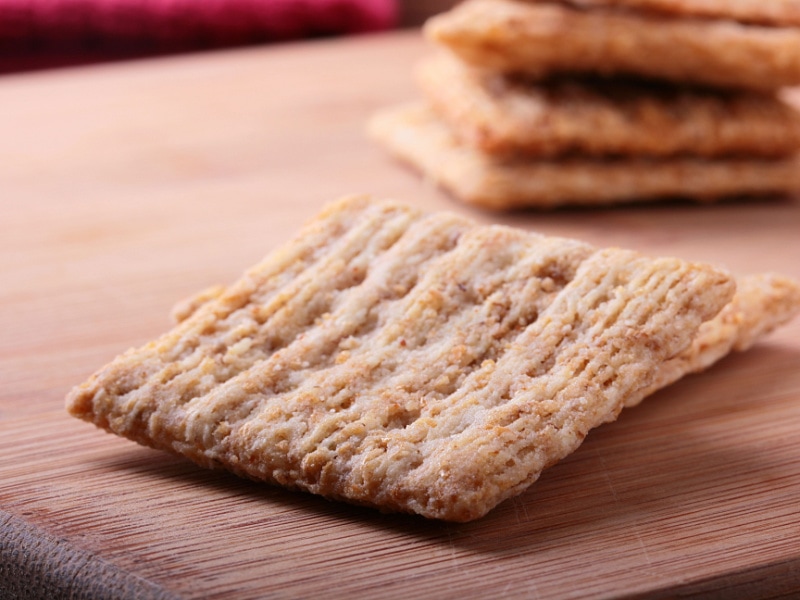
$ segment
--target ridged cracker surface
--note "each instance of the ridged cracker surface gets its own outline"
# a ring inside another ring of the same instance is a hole
[[[713,319],[704,323],[700,328],[690,347],[661,365],[653,382],[626,400],[626,407],[634,406],[651,394],[688,374],[703,371],[733,351],[741,352],[747,350],[758,340],[795,317],[800,311],[800,281],[773,273],[764,273],[737,277],[737,289],[733,300]]]
[[[414,167],[430,180],[463,201],[489,209],[548,208],[569,205],[609,205],[621,203],[646,202],[667,198],[682,198],[699,201],[711,201],[729,197],[792,192],[800,189],[800,155],[777,159],[733,158],[704,159],[684,156],[656,159],[622,157],[609,159],[573,156],[568,158],[547,160],[521,156],[498,159],[469,146],[426,105],[409,104],[385,109],[374,116],[369,125],[370,134],[391,153]]]
[[[590,429],[616,417],[628,398],[655,382],[660,364],[688,349],[702,323],[714,317],[732,298],[735,284],[727,274],[703,265],[667,258],[655,259],[618,249],[597,250],[583,243],[494,226],[481,226],[449,214],[425,215],[402,204],[359,198],[332,204],[294,240],[265,259],[224,291],[217,290],[182,312],[184,320],[159,339],[121,355],[68,395],[69,412],[108,430],[150,446],[176,452],[204,466],[222,466],[241,475],[389,511],[406,511],[448,520],[465,521],[480,517],[501,501],[526,489],[544,469],[576,449]]]
[[[651,13],[620,10],[579,10],[564,4],[531,2],[515,0],[468,0],[456,8],[429,20],[425,27],[428,37],[451,50],[468,63],[484,68],[505,72],[523,72],[536,77],[545,77],[560,73],[588,73],[604,75],[632,75],[681,83],[771,91],[780,87],[800,84],[800,28],[749,25],[727,20],[682,19]]]
[[[527,154],[544,158],[572,153],[597,156],[620,155],[659,156],[684,155],[711,157],[730,155],[775,156],[790,154],[800,150],[800,113],[774,96],[751,92],[715,91],[604,80],[556,79],[540,85],[520,78],[469,68],[445,53],[422,61],[416,70],[416,78],[428,101],[464,142],[484,152],[495,155]]]

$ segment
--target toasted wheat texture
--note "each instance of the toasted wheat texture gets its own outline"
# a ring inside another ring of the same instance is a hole
[[[447,54],[440,53],[421,62],[416,69],[416,79],[427,100],[464,143],[488,154],[504,156],[523,154],[544,158],[572,154],[587,156],[630,155],[661,157],[683,155],[707,158],[724,156],[773,157],[791,154],[800,151],[800,112],[773,95],[748,92],[715,91],[637,82],[576,79],[555,79],[541,84],[468,67]]]
[[[452,51],[469,64],[501,72],[521,72],[541,79],[558,73],[588,73],[607,76],[628,75],[683,83],[768,91],[800,83],[800,27],[772,27],[744,24],[727,20],[678,19],[654,13],[640,13],[631,11],[581,10],[565,4],[529,2],[517,0],[467,0],[463,4],[428,21],[425,30],[430,39]]]
[[[409,104],[382,110],[372,118],[368,128],[372,137],[391,153],[464,202],[492,210],[541,209],[570,205],[594,206],[649,202],[661,199],[678,198],[699,201],[713,201],[729,197],[780,194],[800,190],[800,155],[776,159],[724,158],[707,160],[691,157],[679,157],[663,159],[628,158],[623,157],[611,159],[575,157],[565,159],[541,160],[526,156],[495,158],[463,143],[455,132],[428,107],[421,104]]]
[[[68,412],[140,443],[175,452],[207,467],[221,466],[241,475],[360,504],[455,521],[470,521],[528,487],[543,470],[576,449],[591,428],[614,419],[630,396],[654,381],[660,364],[688,349],[702,323],[714,317],[734,296],[732,277],[711,267],[668,258],[653,259],[620,249],[599,250],[579,242],[495,226],[481,226],[449,214],[426,215],[399,203],[357,198],[332,204],[291,242],[270,255],[224,291],[206,294],[172,330],[145,346],[127,351],[70,393]]]
[[[800,311],[800,282],[774,273],[764,273],[737,277],[737,291],[732,301],[713,319],[703,324],[690,347],[661,366],[653,382],[626,400],[626,406],[634,406],[651,394],[688,374],[703,371],[733,351],[741,352],[748,349],[760,339],[795,317]]]

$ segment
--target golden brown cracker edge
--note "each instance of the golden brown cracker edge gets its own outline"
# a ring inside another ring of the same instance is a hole
[[[425,98],[461,141],[484,153],[500,157],[522,155],[543,158],[558,157],[563,155],[665,157],[680,155],[707,158],[727,156],[752,157],[778,157],[796,153],[800,148],[800,113],[791,105],[772,95],[740,91],[711,91],[668,85],[655,86],[642,82],[578,78],[556,78],[541,83],[472,68],[441,52],[420,61],[415,70],[415,79]]]
[[[666,159],[616,157],[611,159],[574,157],[567,159],[540,160],[524,156],[510,159],[491,157],[464,144],[453,131],[426,104],[412,103],[383,109],[371,117],[368,127],[370,135],[390,153],[422,174],[426,179],[467,203],[491,210],[548,209],[565,206],[607,206],[625,203],[643,203],[676,198],[702,202],[717,201],[725,198],[750,196],[755,197],[789,193],[800,190],[800,154],[778,159],[738,158],[703,159],[684,156]]]
[[[455,53],[462,60],[474,66],[501,72],[521,72],[533,77],[544,78],[561,73],[588,73],[604,76],[628,75],[675,82],[726,88],[741,88],[771,92],[782,87],[800,84],[800,61],[786,59],[800,54],[800,27],[762,27],[723,20],[677,19],[657,15],[618,11],[581,10],[559,3],[533,3],[514,0],[467,0],[448,12],[435,16],[425,24],[424,31],[429,39]]]

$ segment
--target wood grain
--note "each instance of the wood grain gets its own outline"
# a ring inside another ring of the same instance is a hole
[[[118,353],[164,331],[172,303],[211,284],[227,282],[287,238],[326,202],[353,191],[399,198],[431,210],[451,209],[486,222],[500,222],[602,244],[714,262],[739,273],[773,270],[800,278],[800,199],[767,199],[710,206],[673,203],[633,208],[496,215],[463,207],[391,160],[365,138],[362,125],[372,109],[416,96],[410,77],[412,63],[430,51],[415,31],[8,77],[0,80],[0,451],[0,596],[16,589],[17,597],[102,597],[89,582],[106,581],[124,598],[146,593],[180,598],[431,597],[561,598],[693,595],[754,598],[800,593],[800,459],[800,321],[793,322],[747,353],[731,356],[704,374],[685,379],[592,433],[579,451],[549,471],[527,492],[472,524],[450,525],[351,507],[199,469],[181,460],[100,432],[64,414],[63,398],[68,389]]]

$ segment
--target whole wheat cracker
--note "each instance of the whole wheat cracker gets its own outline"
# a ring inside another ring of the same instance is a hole
[[[729,19],[745,23],[752,23],[777,26],[800,26],[800,0],[794,0],[676,0],[566,0],[570,4],[587,7],[627,8],[644,11],[654,11],[679,17],[694,17],[720,19]]]
[[[712,201],[728,197],[783,193],[800,190],[800,155],[781,159],[726,158],[707,160],[690,157],[662,159],[626,158],[603,159],[573,157],[557,160],[542,160],[525,157],[499,159],[488,156],[460,142],[457,135],[423,104],[408,104],[384,109],[373,116],[368,126],[370,135],[390,152],[423,173],[425,177],[465,202],[493,210],[506,210],[526,208],[550,208],[569,205],[591,206],[651,201],[677,197],[698,201]]]
[[[498,155],[525,154],[548,157],[572,153],[584,155],[629,155],[666,156],[683,154],[706,157],[742,154],[748,156],[780,156],[800,151],[800,113],[787,103],[771,95],[748,92],[715,91],[631,82],[571,79],[558,79],[539,84],[519,78],[471,68],[442,53],[421,61],[416,70],[416,79],[427,100],[462,140],[486,153]]]
[[[66,403],[71,414],[141,443],[181,454],[203,466],[221,466],[238,474],[351,502],[454,521],[470,521],[528,487],[545,468],[573,451],[592,427],[613,419],[630,396],[653,381],[659,365],[688,348],[699,327],[730,301],[735,285],[730,276],[712,267],[669,258],[650,258],[620,249],[597,250],[583,243],[495,226],[480,226],[460,217],[445,214],[425,215],[402,204],[356,197],[330,206],[292,241],[270,255],[222,293],[214,293],[170,331],[151,343],[124,353],[71,392]]]
[[[430,39],[454,52],[467,63],[483,68],[504,72],[521,72],[541,79],[560,73],[589,73],[606,76],[630,75],[676,82],[767,91],[800,83],[800,27],[764,27],[734,22],[671,18],[650,13],[642,14],[629,11],[582,10],[556,3],[533,3],[516,0],[468,0],[451,10],[430,19],[423,28]]]
[[[678,355],[667,360],[659,366],[652,382],[629,397],[625,403],[626,408],[638,405],[643,399],[687,375],[705,370],[733,351],[744,352],[765,336],[792,319],[800,312],[800,282],[775,273],[762,273],[736,277],[736,291],[732,300],[713,318],[701,325],[691,345]],[[177,323],[186,319],[201,306],[225,291],[223,286],[213,286],[177,304],[171,314]]]
[[[764,273],[738,277],[735,297],[712,319],[702,324],[690,347],[661,365],[654,380],[647,386],[628,398],[625,407],[634,406],[656,391],[667,386],[688,374],[703,371],[733,351],[742,352],[748,349],[759,340],[800,313],[800,282],[774,273]]]

